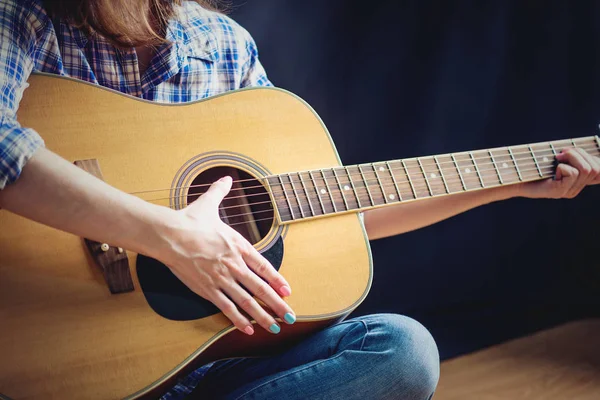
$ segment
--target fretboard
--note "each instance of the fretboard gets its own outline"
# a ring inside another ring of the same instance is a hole
[[[317,217],[350,212],[356,212],[399,203],[484,189],[553,177],[556,169],[556,154],[567,147],[579,147],[596,157],[600,156],[600,141],[597,135],[589,137],[448,154],[330,168],[268,176],[266,180],[273,196],[281,223],[287,223]]]

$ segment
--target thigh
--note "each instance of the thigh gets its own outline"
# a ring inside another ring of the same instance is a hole
[[[359,348],[366,329],[364,323],[359,319],[352,319],[334,325],[311,336],[284,352],[275,356],[260,358],[242,358],[216,362],[203,376],[193,393],[192,398],[227,398],[227,394],[249,385],[259,385],[263,379],[293,370],[318,360],[326,359],[337,353],[341,347],[348,348]]]
[[[412,319],[396,315],[382,314],[361,317],[342,322],[317,333],[283,353],[272,357],[256,359],[234,359],[215,363],[201,380],[191,398],[232,399],[264,399],[284,397],[288,399],[323,398],[328,400],[354,398],[380,398],[427,399],[433,394],[439,373],[439,359],[435,343],[425,328]]]

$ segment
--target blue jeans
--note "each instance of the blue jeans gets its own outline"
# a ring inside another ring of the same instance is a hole
[[[391,314],[378,314],[348,320],[317,333],[282,354],[270,358],[228,360],[215,363],[201,380],[191,398],[240,400],[255,399],[325,399],[329,400],[344,399],[383,399],[426,400],[432,397],[439,378],[439,357],[436,345],[431,335],[421,324],[407,317]]]

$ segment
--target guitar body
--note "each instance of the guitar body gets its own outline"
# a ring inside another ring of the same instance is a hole
[[[127,252],[134,290],[114,295],[110,292],[101,270],[89,255],[82,239],[0,210],[0,398],[73,398],[100,399],[156,397],[178,376],[203,363],[235,356],[263,354],[345,317],[365,298],[371,284],[372,270],[368,243],[361,221],[355,212],[331,218],[310,219],[297,224],[280,224],[277,218],[255,246],[266,254],[278,245],[279,270],[290,283],[294,293],[287,300],[299,318],[294,326],[283,324],[280,336],[258,332],[252,337],[245,337],[220,313],[197,317],[170,318],[159,314],[150,306],[139,279],[137,254]],[[160,105],[128,97],[102,88],[59,77],[33,75],[21,104],[17,119],[24,126],[37,129],[50,149],[70,161],[96,159],[106,182],[128,193],[171,188],[182,183],[177,204],[173,190],[138,194],[146,200],[164,199],[162,205],[180,207],[187,199],[185,190],[202,171],[219,166],[235,167],[259,178],[263,175],[336,166],[340,162],[327,130],[313,110],[297,97],[278,89],[247,89],[186,105]]]

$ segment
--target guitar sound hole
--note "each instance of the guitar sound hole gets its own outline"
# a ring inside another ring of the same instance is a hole
[[[246,172],[232,167],[219,166],[204,171],[194,179],[188,192],[187,203],[190,204],[208,190],[210,184],[225,176],[231,176],[233,180],[233,185],[231,190],[226,196],[219,207],[219,213],[222,220],[238,232],[251,243],[255,244],[268,234],[273,224],[274,212],[271,200],[267,191],[260,181]]]

